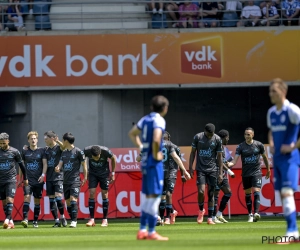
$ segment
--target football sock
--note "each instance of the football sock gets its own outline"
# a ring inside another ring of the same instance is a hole
[[[75,222],[77,221],[78,210],[78,206],[77,201],[71,201],[71,209],[72,217],[72,221],[76,221]]]
[[[254,203],[253,201],[254,205],[254,213],[259,213],[260,201],[260,192],[255,191],[254,194]]]
[[[224,211],[229,200],[232,194],[230,193],[228,194],[224,194],[221,201],[219,208],[219,211],[222,212]]]
[[[208,218],[212,218],[214,210],[214,207],[208,207]]]
[[[170,218],[170,214],[173,212],[174,212],[172,205],[173,204],[166,204],[166,217],[169,218]]]
[[[251,194],[246,194],[245,197],[246,204],[248,212],[248,214],[251,214],[252,212],[252,205]]]
[[[54,198],[50,198],[49,201],[50,199],[50,210],[55,220],[58,218],[57,209],[56,203]]]
[[[163,221],[164,217],[164,216],[166,208],[166,200],[164,199],[163,201],[162,199],[159,205],[159,210],[160,216]]]
[[[107,219],[109,204],[109,200],[108,199],[104,199],[102,205],[103,203],[103,219]]]
[[[64,215],[64,205],[62,201],[62,197],[56,197],[56,199],[57,207],[60,213],[60,215]]]
[[[6,219],[9,219],[10,221],[11,217],[13,208],[13,203],[7,203],[7,207],[6,211],[7,211],[6,215]]]
[[[293,232],[298,231],[297,226],[297,217],[295,201],[293,196],[289,196],[282,199],[283,211],[285,218],[287,222],[287,232]]]
[[[94,219],[94,214],[95,204],[95,200],[93,199],[89,199],[89,206],[90,218],[93,219]]]
[[[37,203],[34,207],[34,221],[38,221],[38,219],[40,212],[40,205],[38,204]]]
[[[214,205],[213,216],[216,216],[217,211],[218,203],[219,196],[214,196]]]
[[[204,202],[200,203],[198,203],[199,209],[201,211],[203,211],[204,207]]]
[[[24,202],[23,207],[23,218],[24,220],[28,220],[28,216],[29,208],[30,203],[26,202]]]

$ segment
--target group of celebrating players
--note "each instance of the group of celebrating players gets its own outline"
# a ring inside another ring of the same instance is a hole
[[[67,210],[71,220],[70,227],[74,229],[77,225],[78,204],[77,202],[81,187],[89,180],[89,203],[90,219],[85,225],[89,227],[95,226],[94,214],[95,206],[95,195],[96,189],[99,183],[102,192],[103,218],[101,226],[105,227],[108,226],[107,218],[109,205],[108,194],[109,184],[114,182],[115,178],[115,174],[116,160],[115,156],[107,147],[96,145],[86,147],[82,150],[74,146],[75,137],[70,133],[65,133],[62,138],[62,143],[54,131],[48,131],[43,135],[47,147],[41,148],[37,146],[38,140],[38,133],[35,131],[30,131],[27,136],[29,146],[24,146],[22,153],[9,145],[9,135],[6,133],[0,133],[0,199],[2,200],[3,208],[6,217],[3,224],[3,229],[14,229],[14,224],[12,217],[13,204],[17,186],[19,187],[23,186],[24,196],[22,225],[26,228],[28,227],[28,213],[32,194],[34,198],[34,214],[33,227],[38,228],[38,219],[40,212],[40,199],[42,198],[44,182],[46,176],[46,192],[49,197],[50,203],[50,209],[55,221],[54,227],[66,227],[68,224],[64,214],[64,210],[63,195],[67,205]],[[18,185],[17,180],[16,162],[19,165],[21,170]],[[81,165],[83,169],[83,181],[80,177],[80,169]],[[111,172],[109,165],[109,158],[111,162]],[[89,169],[87,167],[86,158],[87,158]],[[58,210],[60,214],[60,219],[58,216]]]
[[[172,207],[170,195],[173,191],[175,182],[170,160],[174,159],[182,170],[182,181],[194,176],[193,162],[196,156],[196,166],[199,213],[197,219],[197,223],[201,224],[205,213],[204,204],[204,194],[207,185],[208,207],[208,215],[207,224],[227,223],[222,214],[231,195],[230,187],[223,170],[228,171],[232,177],[234,175],[230,168],[235,165],[240,157],[242,161],[242,181],[245,194],[245,201],[249,216],[247,222],[257,222],[260,218],[259,210],[260,202],[260,193],[262,182],[262,176],[260,159],[261,155],[267,170],[265,178],[270,178],[271,174],[269,163],[262,143],[254,140],[254,131],[251,127],[246,128],[244,133],[245,141],[237,146],[234,158],[230,156],[225,146],[229,140],[229,132],[223,129],[215,135],[215,126],[210,123],[205,126],[204,131],[195,135],[193,141],[189,161],[189,173],[180,167],[183,163],[177,162],[174,157],[174,150],[168,141],[169,134],[165,131],[166,123],[163,117],[168,113],[169,101],[163,96],[155,96],[151,102],[151,113],[143,117],[129,132],[129,137],[135,146],[139,147],[141,151],[142,179],[142,192],[147,196],[141,208],[140,226],[137,236],[137,240],[160,240],[165,241],[170,239],[158,234],[155,230],[155,226],[159,218],[158,224],[174,224],[177,213]],[[289,102],[286,98],[288,87],[281,79],[277,78],[270,83],[269,96],[274,106],[270,108],[267,114],[267,125],[269,129],[268,137],[270,150],[273,155],[274,183],[275,190],[279,191],[281,195],[283,211],[287,223],[286,244],[293,240],[298,240],[299,236],[296,219],[296,208],[293,193],[298,190],[300,160],[299,156],[300,140],[298,136],[300,121],[300,110],[298,106]],[[224,192],[218,212],[216,208],[220,188]],[[167,216],[163,222],[164,213],[167,206]],[[165,194],[169,194],[167,200],[165,200]],[[157,215],[160,209],[160,216]]]
[[[166,124],[163,117],[167,114],[169,103],[164,96],[154,96],[151,102],[152,112],[141,119],[129,132],[129,138],[142,151],[136,160],[141,161],[142,177],[142,191],[146,197],[141,205],[140,229],[137,235],[137,240],[169,240],[155,232],[155,225],[174,224],[178,212],[172,208],[172,194],[175,186],[178,167],[180,168],[183,183],[194,177],[194,161],[196,157],[196,180],[199,211],[196,223],[201,224],[205,213],[204,204],[205,192],[207,186],[208,206],[208,215],[207,224],[228,223],[222,214],[232,194],[226,172],[232,177],[236,177],[230,169],[237,163],[240,156],[242,163],[242,182],[245,193],[245,200],[248,213],[248,222],[257,222],[260,218],[259,210],[262,175],[260,158],[261,156],[267,169],[265,179],[270,178],[271,172],[264,146],[261,142],[254,140],[254,131],[251,127],[246,128],[244,133],[245,141],[238,145],[233,158],[226,147],[229,140],[229,132],[223,128],[216,134],[214,125],[210,123],[206,124],[203,132],[196,134],[193,139],[189,162],[189,171],[186,170],[180,158],[180,149],[170,141],[171,136],[165,129]],[[81,186],[85,185],[88,179],[89,191],[89,203],[90,219],[86,225],[90,227],[95,226],[94,214],[96,189],[99,183],[101,189],[103,210],[103,218],[101,226],[108,226],[107,217],[109,205],[108,194],[109,184],[114,182],[115,178],[116,157],[107,147],[96,145],[86,147],[82,150],[74,146],[75,137],[70,133],[64,133],[61,143],[54,131],[49,131],[44,134],[45,148],[38,148],[38,132],[32,131],[27,134],[29,146],[24,146],[22,153],[9,145],[9,135],[5,133],[0,133],[0,197],[6,217],[3,224],[4,229],[14,228],[12,217],[13,204],[17,186],[23,186],[24,197],[22,226],[28,227],[28,213],[32,194],[34,198],[34,214],[33,227],[38,227],[38,220],[45,176],[47,176],[46,187],[46,192],[50,199],[50,209],[55,221],[54,227],[66,227],[68,223],[64,214],[63,195],[67,205],[67,210],[71,220],[70,227],[76,227],[77,223],[78,206],[77,202]],[[280,191],[284,215],[287,222],[287,228],[286,235],[298,239],[299,235],[296,220],[296,208],[293,194],[298,188],[300,158],[299,157],[300,140],[298,136],[300,120],[300,110],[298,106],[289,102],[286,98],[288,86],[280,79],[274,79],[271,83],[269,91],[270,98],[274,106],[269,109],[267,116],[267,124],[270,130],[269,135],[269,143],[273,156],[274,182],[275,190]],[[21,167],[20,179],[17,184],[16,162]],[[223,193],[219,208],[217,208],[220,189]],[[80,169],[81,165],[83,169],[83,180],[80,179]],[[61,215],[58,219],[58,210]],[[109,159],[111,163],[111,172],[110,168]]]

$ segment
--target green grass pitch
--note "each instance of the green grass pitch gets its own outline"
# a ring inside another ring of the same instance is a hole
[[[109,227],[103,229],[100,225],[102,220],[96,220],[96,227],[90,228],[85,227],[86,220],[79,220],[76,228],[52,228],[52,223],[48,222],[39,222],[39,229],[33,228],[31,224],[26,229],[21,226],[19,222],[15,222],[15,229],[11,230],[0,230],[0,249],[37,249],[41,250],[52,249],[58,250],[59,249],[107,249],[138,250],[142,249],[185,250],[200,249],[204,250],[213,249],[249,249],[253,250],[264,249],[300,249],[300,244],[296,243],[288,245],[262,244],[262,236],[283,236],[285,232],[285,222],[283,217],[263,217],[258,223],[247,223],[247,217],[243,216],[235,216],[226,224],[208,225],[204,223],[199,226],[196,222],[196,218],[177,218],[175,225],[166,225],[162,227],[157,227],[157,231],[162,235],[170,238],[169,242],[147,241],[136,241],[136,235],[138,228],[138,219],[109,219]]]

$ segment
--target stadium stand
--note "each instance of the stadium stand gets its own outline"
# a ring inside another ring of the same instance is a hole
[[[297,0],[237,1],[224,1],[220,0],[210,3],[195,1],[185,1],[189,3],[175,1],[159,0],[92,0],[88,1],[76,0],[33,0],[20,0],[23,15],[25,22],[26,30],[103,30],[126,29],[144,29],[151,28],[155,29],[168,28],[226,27],[247,26],[274,26],[283,25],[287,26],[300,24],[300,4]],[[0,30],[4,30],[7,25],[7,5],[10,0],[0,0]],[[186,6],[194,6],[193,13],[189,13],[190,9]],[[214,15],[205,13],[214,10]],[[251,15],[250,11],[255,12],[256,17]],[[191,19],[190,23],[183,21]],[[161,6],[162,1],[164,3],[162,8]]]

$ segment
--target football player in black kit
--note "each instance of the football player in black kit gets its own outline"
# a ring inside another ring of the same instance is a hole
[[[22,154],[22,158],[24,162],[25,166],[27,172],[29,185],[23,188],[24,192],[23,217],[22,224],[24,228],[28,228],[28,217],[29,207],[31,199],[31,195],[35,196],[34,197],[34,214],[33,227],[38,228],[38,223],[37,223],[40,212],[40,200],[42,197],[43,190],[44,180],[47,170],[47,160],[45,154],[45,149],[37,147],[38,139],[38,134],[35,130],[28,133],[27,137],[29,144],[27,151],[23,149]],[[18,186],[20,187],[22,184],[21,180]],[[22,173],[20,173],[20,180],[22,177]]]
[[[226,164],[234,159],[232,157],[230,154],[229,151],[225,146],[228,144],[229,138],[229,132],[223,129],[218,132],[218,136],[222,139],[223,159],[223,165],[224,171],[223,180],[219,185],[217,182],[217,184],[214,195],[214,206],[213,221],[216,223],[227,223],[228,221],[223,217],[222,213],[226,207],[227,204],[232,194],[228,179],[227,178],[227,173],[233,178],[235,177],[234,173],[229,169],[227,168]],[[218,200],[220,191],[221,189],[223,193],[224,194],[222,198],[220,204],[218,212],[217,210],[218,204]]]
[[[63,145],[65,149],[62,153],[61,158],[59,164],[55,167],[55,171],[59,173],[62,169],[64,173],[64,180],[63,184],[64,196],[67,204],[67,208],[71,221],[70,228],[76,228],[77,224],[78,206],[77,202],[80,191],[80,186],[82,186],[86,183],[87,179],[87,169],[84,152],[80,149],[74,146],[75,138],[71,133],[65,133],[63,136]],[[81,164],[83,168],[84,179],[81,182],[80,177],[80,168]]]
[[[90,220],[86,224],[87,227],[91,227],[95,226],[94,214],[95,206],[95,201],[96,189],[99,183],[101,190],[102,196],[103,214],[103,218],[101,226],[106,227],[108,226],[107,215],[108,215],[109,203],[108,194],[109,184],[112,184],[115,180],[116,156],[106,147],[97,145],[89,146],[84,149],[84,153],[87,158],[88,156],[89,166],[88,180],[89,186],[89,202]],[[110,171],[108,158],[111,162],[111,173]]]
[[[260,141],[253,140],[254,136],[254,131],[251,127],[247,127],[244,133],[245,141],[238,145],[236,149],[236,153],[233,161],[228,163],[228,167],[234,166],[237,162],[240,156],[242,160],[242,176],[243,188],[245,192],[245,198],[246,204],[248,211],[249,216],[248,218],[248,222],[257,222],[260,218],[259,210],[260,204],[260,194],[262,183],[262,174],[261,169],[260,156],[262,156],[264,162],[267,169],[267,172],[265,178],[267,179],[271,177],[270,168],[267,156],[266,155],[264,146]],[[254,216],[252,213],[252,191],[254,196],[253,200]]]
[[[178,213],[177,211],[173,209],[172,202],[172,194],[174,190],[177,176],[178,169],[178,165],[179,166],[181,173],[183,183],[184,182],[190,179],[190,175],[185,169],[180,157],[181,157],[180,150],[177,146],[170,141],[170,135],[166,130],[163,135],[163,141],[164,139],[162,154],[163,152],[164,176],[164,181],[163,192],[160,203],[159,207],[160,215],[158,218],[158,224],[162,225],[165,224],[175,224],[175,219]],[[164,222],[165,209],[167,212],[166,217]]]
[[[55,172],[55,168],[59,163],[62,151],[64,150],[63,144],[58,138],[54,131],[48,131],[44,133],[44,140],[46,144],[45,155],[47,160],[46,189],[46,193],[49,197],[50,205],[50,210],[55,220],[53,227],[62,227],[60,226],[67,227],[67,222],[64,215],[64,204],[62,199],[63,191],[63,172],[58,172],[60,173]],[[59,221],[57,209],[60,213],[60,219]]]
[[[214,208],[214,193],[217,182],[221,183],[223,179],[223,171],[222,148],[222,142],[220,137],[214,133],[216,127],[210,123],[204,127],[204,132],[196,134],[193,140],[191,154],[190,152],[189,167],[191,176],[193,179],[193,163],[196,155],[196,164],[197,178],[198,200],[199,212],[197,220],[197,223],[200,224],[203,222],[203,217],[205,213],[204,205],[204,201],[205,185],[208,184],[208,215],[207,224],[211,225],[215,224],[212,219]]]
[[[5,219],[3,225],[3,229],[14,229],[14,224],[12,218],[12,214],[15,192],[16,194],[17,174],[16,164],[17,162],[23,174],[23,180],[24,186],[28,186],[28,180],[26,171],[20,152],[16,149],[10,146],[9,145],[9,135],[6,133],[1,133],[0,136],[0,200],[2,200],[3,208],[5,215]]]

